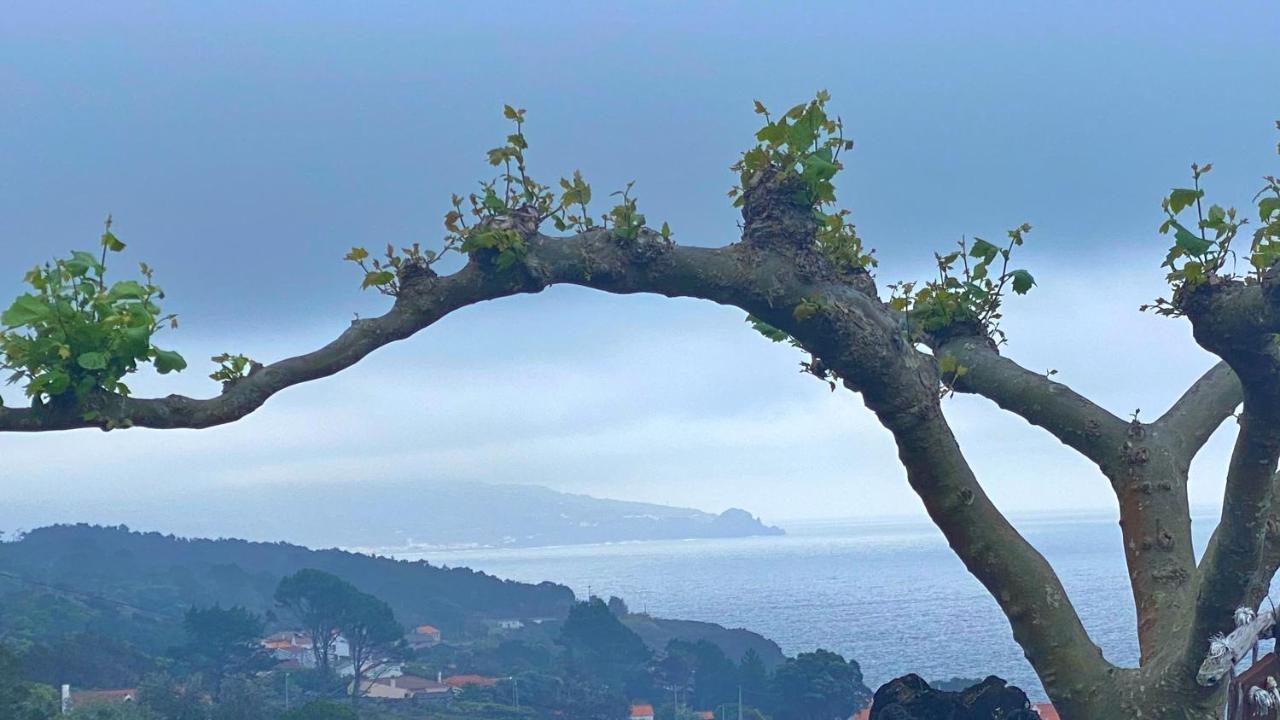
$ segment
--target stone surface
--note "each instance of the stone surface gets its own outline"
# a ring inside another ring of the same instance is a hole
[[[890,681],[876,691],[869,720],[1038,720],[1039,716],[1031,708],[1026,695],[1018,688],[995,676],[990,676],[977,684],[958,692],[948,692],[934,689],[921,677],[911,674]]]

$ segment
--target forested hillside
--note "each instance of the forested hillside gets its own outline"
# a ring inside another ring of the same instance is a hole
[[[572,590],[549,582],[535,585],[506,581],[464,568],[448,568],[334,550],[313,550],[289,544],[179,538],[155,533],[134,533],[123,527],[111,528],[78,525],[49,527],[31,531],[16,542],[0,543],[0,633],[15,638],[53,637],[77,630],[127,639],[156,652],[172,641],[186,607],[239,605],[265,615],[275,612],[272,595],[281,578],[306,567],[328,571],[385,600],[405,625],[431,623],[453,637],[469,632],[468,623],[499,617],[562,617],[574,600]]]

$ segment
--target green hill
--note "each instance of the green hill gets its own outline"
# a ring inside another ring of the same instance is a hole
[[[314,550],[295,545],[227,539],[194,539],[81,524],[40,527],[13,541],[0,543],[0,642],[24,652],[30,676],[51,681],[116,685],[129,682],[148,667],[150,657],[161,656],[184,641],[182,618],[188,607],[241,605],[268,618],[268,628],[294,627],[295,621],[274,604],[273,594],[281,578],[306,567],[327,571],[388,602],[402,625],[435,624],[449,643],[486,637],[495,619],[553,619],[529,637],[549,639],[576,599],[569,588],[549,582],[530,584],[504,580],[465,568],[444,568],[421,561],[404,561],[338,550]],[[755,633],[715,625],[634,615],[627,620],[655,651],[671,640],[709,640],[735,659],[750,647],[769,669],[783,662],[778,645]]]

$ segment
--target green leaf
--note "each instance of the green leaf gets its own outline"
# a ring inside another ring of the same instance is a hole
[[[1026,270],[1014,270],[1010,275],[1014,292],[1020,295],[1025,295],[1035,285],[1035,281],[1032,275]]]
[[[1188,188],[1175,188],[1171,193],[1168,199],[1170,211],[1175,215],[1179,213],[1187,207],[1193,204],[1204,195],[1204,191]]]
[[[746,320],[755,330],[768,339],[773,342],[782,342],[792,339],[789,334],[767,323],[752,315],[748,315]]]
[[[147,326],[137,326],[123,329],[120,350],[132,358],[139,359],[145,357],[150,346],[151,328]]]
[[[178,352],[156,348],[152,351],[155,368],[161,374],[166,374],[170,372],[184,370],[187,366],[187,362]]]
[[[72,251],[71,257],[64,262],[64,266],[73,276],[79,277],[87,274],[90,269],[95,270],[97,274],[101,274],[102,268],[98,260],[89,253],[82,251]]]
[[[822,153],[813,153],[806,156],[801,160],[802,176],[811,186],[816,183],[830,180],[835,176],[839,167],[827,157],[823,157]],[[827,150],[826,155],[830,155],[831,151]]]
[[[107,357],[105,353],[95,351],[83,353],[77,357],[77,364],[82,368],[89,370],[101,370],[107,368]]]
[[[1202,257],[1212,248],[1212,243],[1192,233],[1184,227],[1180,225],[1176,225],[1175,238],[1175,245],[1182,250],[1188,255],[1195,257]]]
[[[382,286],[391,283],[395,277],[393,272],[388,270],[372,271],[367,273],[360,288],[365,289],[375,286]]]
[[[119,252],[124,250],[126,245],[122,242],[109,230],[108,230],[101,235],[101,243],[103,247],[112,252]]]
[[[960,366],[956,358],[950,355],[944,355],[938,359],[938,370],[944,375],[954,374]]]
[[[1260,219],[1265,222],[1274,214],[1280,213],[1280,197],[1268,197],[1261,200],[1258,205]]]
[[[42,300],[30,294],[23,294],[16,299],[9,309],[0,315],[0,324],[10,327],[26,326],[48,318],[52,315],[52,308]]]
[[[108,300],[113,301],[123,299],[142,300],[146,298],[148,294],[147,290],[135,281],[130,280],[126,281],[121,281],[113,284],[108,294]]]
[[[993,244],[980,238],[976,238],[968,253],[970,257],[981,258],[990,261],[999,253],[999,248]]]
[[[69,388],[70,382],[70,377],[66,372],[59,370],[52,370],[45,373],[31,383],[27,390],[28,394],[32,394],[32,386],[36,386],[36,392],[44,392],[51,396],[60,394],[64,392]]]

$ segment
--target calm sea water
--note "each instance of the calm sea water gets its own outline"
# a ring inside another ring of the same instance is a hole
[[[633,611],[647,611],[660,616],[709,621],[756,631],[776,641],[788,655],[823,647],[858,660],[871,687],[912,671],[930,680],[998,674],[1040,699],[1044,694],[996,604],[950,550],[938,530],[925,522],[843,522],[790,523],[787,536],[720,540],[661,541],[523,549],[447,551],[400,556],[454,566],[465,566],[510,579],[533,582],[549,580],[570,586],[577,594],[624,597]],[[1128,587],[1119,527],[1110,516],[1058,516],[1019,517],[1014,523],[1057,570],[1087,629],[1112,663],[1135,664],[1137,656],[1133,601]],[[1211,516],[1195,522],[1196,547],[1201,549],[1213,524]]]

